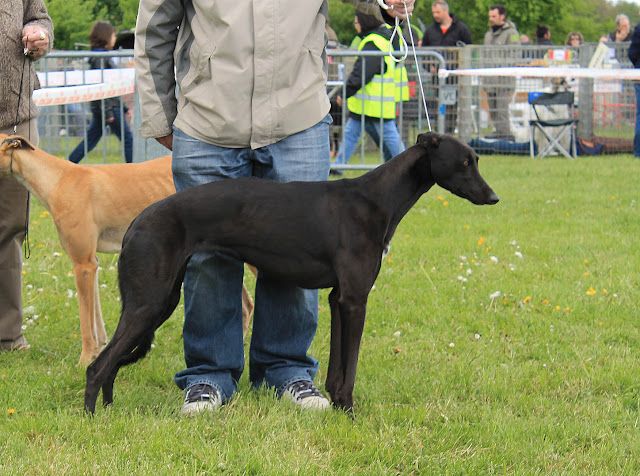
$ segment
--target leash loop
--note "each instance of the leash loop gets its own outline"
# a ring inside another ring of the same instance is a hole
[[[404,61],[408,55],[408,45],[406,40],[401,33],[400,25],[400,21],[397,16],[395,19],[395,26],[390,40],[389,49],[389,56],[397,63]],[[419,83],[419,88],[429,131],[432,131],[424,89],[422,77],[415,47],[415,42],[413,37],[410,19],[410,15],[407,15],[407,22],[409,33],[412,51],[416,67],[416,71]],[[400,50],[404,55],[398,60],[393,54],[393,40],[396,34],[399,36]],[[384,0],[377,0],[381,8],[387,11],[390,7],[384,3]],[[402,0],[405,10],[407,9],[406,2]]]

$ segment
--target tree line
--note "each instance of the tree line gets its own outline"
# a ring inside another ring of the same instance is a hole
[[[509,17],[516,25],[520,33],[535,39],[536,25],[541,24],[549,26],[552,33],[552,41],[556,44],[563,44],[569,31],[578,31],[582,33],[586,41],[598,41],[600,36],[615,29],[615,18],[618,13],[625,13],[630,17],[632,26],[639,22],[638,5],[627,1],[621,1],[616,4],[607,0],[531,0],[527,3],[521,0],[501,1],[507,8]],[[139,0],[44,0],[55,25],[55,49],[76,49],[78,44],[86,44],[91,26],[95,20],[108,20],[116,27],[116,31],[135,28]],[[474,43],[481,44],[485,33],[489,29],[488,14],[489,7],[501,0],[449,0],[450,10],[470,27]],[[339,0],[329,0],[329,16],[331,24],[343,44],[349,44],[356,34],[353,24],[354,10],[352,6]],[[432,23],[431,0],[416,0],[416,7],[411,20],[415,25]]]

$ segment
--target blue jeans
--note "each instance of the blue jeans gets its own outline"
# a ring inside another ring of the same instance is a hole
[[[183,390],[197,384],[210,384],[220,391],[223,401],[227,401],[237,392],[237,383],[244,369],[244,355],[241,296],[244,267],[242,262],[222,253],[198,253],[193,255],[188,265],[184,283],[185,320],[183,334],[186,369],[176,374],[175,383]],[[282,182],[295,180],[312,181],[328,179],[330,163],[329,126],[331,119],[328,115],[324,120],[311,128],[259,149],[242,148],[238,149],[224,148],[202,142],[189,136],[174,127],[173,142],[173,171],[176,188],[180,190],[204,183],[223,179],[254,176]],[[255,388],[265,384],[281,393],[290,384],[299,380],[313,380],[318,368],[318,361],[307,354],[317,328],[318,290],[306,290],[281,282],[271,280],[259,271],[256,285],[254,317],[249,359],[250,379]]]
[[[95,148],[102,136],[103,129],[102,126],[102,112],[100,108],[92,108],[92,119],[87,132],[87,152],[91,151]],[[125,119],[124,124],[124,146],[125,160],[128,164],[132,162],[132,157],[133,137],[130,129]],[[113,112],[114,121],[108,124],[111,131],[122,141],[121,132],[122,124],[120,109],[114,107]],[[75,163],[79,163],[85,155],[84,139],[78,145],[69,156],[69,160]],[[105,112],[106,118],[109,117]]]
[[[634,146],[633,144],[635,158],[636,157],[640,158],[640,83],[634,83],[635,92],[636,100],[636,116],[635,125]]]
[[[361,132],[361,121],[350,117],[345,126],[344,138],[335,161],[336,165],[348,163],[358,144]],[[383,150],[384,157],[386,161],[405,150],[405,146],[401,138],[394,119],[389,120],[384,120],[382,124]],[[380,120],[375,118],[365,118],[364,125],[365,132],[369,134],[376,144],[380,144]]]

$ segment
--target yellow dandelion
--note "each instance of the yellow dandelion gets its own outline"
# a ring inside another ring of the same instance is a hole
[[[556,311],[559,311],[561,308],[561,306],[557,305],[555,308]]]
[[[482,236],[478,241],[478,246],[481,246],[484,242],[485,240]]]
[[[548,305],[550,301],[548,300],[550,299],[546,298],[542,301],[543,304]]]
[[[532,299],[532,297],[530,296],[526,296],[523,302],[525,303],[529,303]]]
[[[585,264],[588,264],[589,262],[586,258],[584,261]]]
[[[73,338],[76,339],[78,338],[78,335],[77,334],[73,334]]]
[[[449,202],[448,201],[444,201],[443,204],[443,206],[448,206]]]
[[[590,296],[592,296],[596,294],[596,290],[592,287],[591,286],[587,292],[586,290],[586,294]]]
[[[605,296],[608,295],[608,291],[607,289],[603,289],[603,293]]]
[[[612,195],[611,200],[615,200],[616,198],[617,197],[613,196]]]
[[[15,413],[15,410],[13,408],[9,408],[11,409],[8,409],[8,414],[11,415]]]
[[[444,199],[442,196],[438,196],[437,199],[441,201],[445,200]]]
[[[464,228],[468,230],[470,229],[470,226],[469,225],[465,225]]]
[[[590,274],[588,271],[584,273],[583,276],[589,276]]]
[[[571,309],[568,305],[564,310],[567,312],[571,310]]]
[[[570,213],[568,212],[566,212],[566,216],[569,217],[570,215]]]
[[[26,270],[22,270],[22,275],[26,275],[27,271],[26,273]]]

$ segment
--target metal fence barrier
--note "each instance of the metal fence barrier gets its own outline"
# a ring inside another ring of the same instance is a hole
[[[397,105],[397,124],[405,145],[414,143],[418,133],[427,130],[427,111],[433,131],[454,133],[466,141],[493,136],[496,132],[495,118],[506,118],[514,143],[528,143],[531,111],[527,98],[529,93],[565,88],[575,91],[578,99],[579,137],[584,141],[606,143],[605,151],[611,153],[628,153],[632,151],[635,117],[635,95],[631,81],[603,81],[586,78],[574,81],[565,81],[554,78],[529,78],[450,76],[444,78],[439,72],[444,69],[492,68],[510,66],[569,67],[632,68],[627,56],[628,43],[607,44],[605,55],[597,43],[588,43],[576,48],[565,46],[520,46],[498,47],[475,45],[448,48],[416,49],[417,63],[411,52],[405,62],[409,81],[410,99]],[[63,102],[41,107],[38,123],[41,147],[54,154],[66,157],[86,135],[87,127],[91,116],[87,102]],[[132,67],[133,50],[121,50],[112,52],[92,52],[54,51],[36,63],[40,72],[87,71],[89,58],[94,56],[109,57],[119,67]],[[329,62],[328,93],[332,96],[345,94],[345,82],[357,56],[379,56],[382,65],[386,52],[357,51],[349,49],[328,49]],[[143,140],[137,133],[140,122],[138,97],[136,93],[120,96],[121,110],[131,109],[131,127],[134,137],[134,161],[143,161],[169,153],[154,140]],[[340,168],[371,168],[383,161],[382,152],[372,164],[370,153],[378,150],[380,144],[376,144],[361,133],[360,161],[354,157],[349,165]],[[109,155],[123,156],[123,145],[110,133],[89,156],[92,162],[106,161]],[[332,126],[334,153],[343,135],[347,112],[345,107],[334,115],[336,125]],[[427,107],[426,112],[420,94],[418,72],[421,76]],[[598,64],[592,64],[599,52]]]

